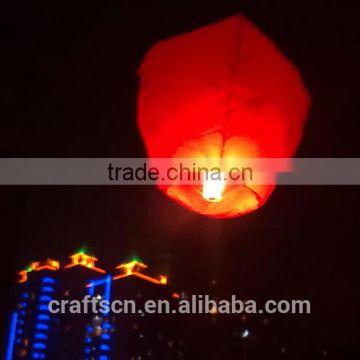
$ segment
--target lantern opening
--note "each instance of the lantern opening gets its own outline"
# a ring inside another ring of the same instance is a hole
[[[204,199],[210,202],[220,202],[222,199],[222,195],[225,188],[226,182],[226,180],[223,172],[210,172],[206,177],[203,182],[203,186],[202,195]]]

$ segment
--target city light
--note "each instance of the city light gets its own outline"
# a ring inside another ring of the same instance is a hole
[[[13,353],[15,337],[16,327],[18,315],[16,312],[14,312],[11,319],[11,323],[10,328],[9,337],[6,355],[6,360],[11,360],[13,357]]]
[[[115,268],[120,270],[120,274],[113,277],[113,280],[117,280],[132,275],[138,277],[142,279],[158,285],[166,285],[168,281],[168,280],[167,276],[161,275],[157,278],[152,277],[144,274],[143,275],[142,270],[147,268],[147,265],[138,261],[139,260],[133,260],[127,263],[123,263]]]
[[[51,276],[50,272],[60,269],[60,262],[49,259],[33,262],[24,270],[20,272],[20,282],[28,282],[24,285],[24,290],[19,296],[20,300],[17,306],[16,321],[10,330],[9,334],[15,333],[9,339],[8,352],[16,350],[11,350],[17,344],[16,351],[29,347],[29,356],[34,359],[47,359],[48,343],[53,331],[52,317],[49,311],[49,302],[58,296],[58,282],[61,281],[61,275],[59,278]],[[71,260],[69,264],[61,266],[61,270],[80,266],[94,270],[104,275],[99,277],[93,276],[86,284],[87,293],[92,297],[110,301],[112,285],[114,280],[132,276],[157,285],[167,285],[168,277],[161,274],[154,276],[150,276],[143,271],[149,267],[136,257],[127,262],[124,262],[117,266],[118,274],[114,276],[110,274],[106,274],[105,270],[96,267],[97,258],[82,251],[69,256]],[[85,326],[85,334],[83,353],[85,357],[100,352],[110,352],[112,345],[112,335],[113,325],[108,317],[108,313],[102,313],[101,317],[95,316],[93,320],[100,320],[97,325],[89,323]],[[35,300],[29,309],[34,315],[32,319],[34,332],[33,337],[29,340],[25,331],[28,325],[29,301]],[[107,359],[108,355],[103,354],[99,359]],[[30,287],[36,283],[36,290]],[[7,359],[11,359],[14,354],[10,354]],[[44,277],[40,272],[44,270]],[[30,271],[35,273],[29,276]],[[173,298],[179,295],[174,293]]]
[[[147,265],[146,265],[141,262],[137,260],[132,260],[132,261],[125,263],[121,264],[115,268],[118,269],[123,270],[124,275],[130,275],[134,272],[139,272],[143,269],[147,268]]]
[[[70,264],[65,265],[65,269],[71,268],[75,266],[83,266],[91,269],[100,273],[106,273],[106,271],[95,266],[95,263],[98,259],[96,257],[85,254],[83,250],[81,250],[81,251],[77,253],[70,256],[71,262]]]
[[[59,270],[60,266],[60,262],[48,258],[44,261],[40,262],[32,262],[30,265],[30,269],[31,267],[32,271],[39,271],[47,269],[48,270]]]
[[[99,298],[109,301],[111,297],[112,277],[111,275],[107,275],[100,279],[93,280],[87,285],[88,295]],[[105,333],[100,335],[100,341],[96,342],[92,348],[85,346],[84,353],[89,356],[93,351],[106,349],[107,352],[111,348],[104,342],[109,342],[111,339],[111,334]],[[110,308],[107,313],[104,312],[101,317],[97,316],[94,317],[93,320],[100,321],[102,322],[101,329],[111,330],[112,326],[108,321],[107,316]],[[87,334],[86,338],[85,343],[88,344],[92,342],[93,327],[87,324],[86,329]]]
[[[28,273],[32,272],[33,271],[39,271],[46,270],[55,271],[60,269],[60,262],[49,258],[44,261],[42,261],[32,262],[26,269],[21,271],[18,273],[20,277],[18,281],[19,283],[23,283],[27,281],[28,277]],[[42,281],[47,282],[49,282],[51,278],[47,277]]]

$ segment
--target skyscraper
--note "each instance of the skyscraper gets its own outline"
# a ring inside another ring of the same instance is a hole
[[[60,262],[50,259],[48,259],[43,262],[33,262],[27,269],[20,272],[20,276],[19,285],[17,289],[17,304],[12,314],[8,346],[6,356],[6,360],[17,359],[46,359],[46,354],[51,354],[54,347],[54,339],[58,320],[57,317],[49,312],[48,307],[49,302],[58,296],[59,288],[59,282],[57,277],[57,273],[60,267]]]
[[[19,273],[20,277],[16,293],[16,301],[9,328],[6,360],[19,359],[45,359],[56,360],[71,359],[96,360],[153,358],[158,359],[182,358],[183,352],[183,343],[174,331],[175,327],[168,322],[175,321],[174,317],[160,317],[138,312],[131,314],[112,314],[109,309],[100,313],[89,309],[89,311],[76,313],[53,313],[49,311],[49,303],[54,300],[71,302],[75,300],[82,301],[85,297],[98,300],[106,300],[133,301],[140,310],[146,301],[162,299],[173,301],[173,293],[167,285],[167,277],[161,275],[157,277],[150,276],[146,265],[137,260],[119,264],[113,275],[96,266],[97,259],[82,251],[70,256],[70,263],[62,266],[59,261],[48,259],[43,262],[35,262]]]

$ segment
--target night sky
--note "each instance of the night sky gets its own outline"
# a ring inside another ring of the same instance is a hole
[[[303,141],[297,153],[297,157],[360,157],[359,136],[359,10],[343,4],[291,2],[286,5],[237,1],[191,2],[142,2],[138,1],[94,2],[13,1],[0,11],[1,26],[0,67],[0,157],[145,157],[146,153],[136,126],[137,69],[145,53],[154,42],[201,26],[239,12],[247,16],[272,39],[300,69],[313,101]],[[0,225],[2,294],[1,298],[2,324],[7,321],[12,283],[17,271],[32,261],[50,257],[63,259],[84,245],[100,259],[100,266],[111,269],[123,260],[136,255],[156,270],[168,273],[175,289],[187,288],[197,293],[207,290],[214,278],[219,282],[219,291],[228,296],[232,294],[254,299],[311,299],[312,315],[283,315],[281,331],[298,341],[301,347],[310,344],[330,347],[337,353],[349,352],[359,340],[359,324],[354,321],[359,291],[359,251],[355,250],[359,239],[359,188],[348,186],[279,186],[264,207],[248,215],[232,219],[212,219],[193,213],[174,203],[152,186],[56,186],[0,187]]]

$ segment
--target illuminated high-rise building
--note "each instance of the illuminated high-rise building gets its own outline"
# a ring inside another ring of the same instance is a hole
[[[20,272],[20,279],[16,291],[17,302],[11,317],[6,354],[6,360],[31,359],[58,360],[71,359],[78,360],[143,359],[147,358],[162,359],[177,359],[183,356],[182,342],[171,328],[176,329],[168,321],[175,321],[173,317],[165,316],[161,318],[143,313],[127,314],[116,314],[109,311],[97,312],[92,311],[75,313],[53,313],[49,311],[49,302],[55,300],[82,301],[86,296],[90,299],[105,300],[133,300],[141,310],[146,300],[173,300],[173,294],[167,284],[167,277],[162,275],[155,277],[150,276],[146,265],[136,260],[120,264],[112,274],[98,267],[96,258],[81,251],[70,256],[70,263],[61,266],[60,262],[49,259],[43,262],[34,262],[27,269]]]
[[[93,279],[100,279],[106,275],[106,271],[96,266],[97,258],[85,253],[85,251],[81,251],[70,256],[70,263],[64,265],[59,275],[60,279],[61,296],[59,300],[76,300],[81,301],[88,293],[86,285]],[[86,326],[88,323],[89,314],[81,313],[72,314],[68,312],[60,314],[59,336],[57,341],[58,345],[58,351],[54,357],[54,360],[61,360],[71,355],[74,359],[84,359],[84,339]]]
[[[18,359],[46,359],[55,351],[56,347],[54,340],[56,338],[58,319],[56,315],[50,313],[48,309],[49,302],[58,296],[59,290],[59,286],[58,271],[60,267],[59,262],[48,258],[45,262],[33,262],[27,269],[20,272],[19,285],[17,289],[17,303],[11,317],[8,346],[5,360]]]

